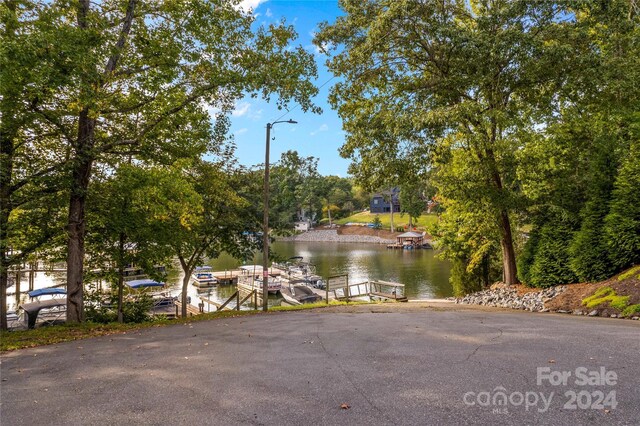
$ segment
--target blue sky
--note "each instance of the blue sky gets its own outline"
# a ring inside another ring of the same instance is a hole
[[[314,102],[324,110],[322,114],[303,113],[299,108],[292,111],[282,119],[294,119],[298,124],[276,124],[272,130],[272,136],[276,139],[271,141],[270,163],[277,161],[281,153],[290,150],[297,150],[302,156],[312,156],[319,159],[318,169],[321,174],[347,176],[348,161],[339,156],[338,150],[344,141],[344,134],[339,117],[330,107],[327,101],[330,88],[336,79],[323,87]],[[326,56],[319,54],[312,42],[313,34],[318,28],[319,23],[325,21],[332,23],[341,12],[336,1],[305,1],[243,0],[242,7],[253,9],[257,25],[263,25],[285,19],[287,23],[295,27],[299,37],[295,44],[301,45],[314,54],[318,65],[318,77],[316,87],[326,83],[332,76],[325,67]],[[232,130],[237,146],[237,155],[242,165],[252,165],[264,163],[266,124],[279,118],[287,111],[279,111],[274,103],[269,104],[261,100],[247,98],[238,102],[232,117]]]

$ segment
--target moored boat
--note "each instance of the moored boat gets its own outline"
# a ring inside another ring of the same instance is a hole
[[[263,279],[264,273],[262,265],[244,265],[239,267],[241,274],[238,281],[250,286],[254,289],[261,291],[263,287]],[[268,275],[268,292],[272,294],[279,292],[282,286],[282,283],[280,279],[271,275]]]
[[[149,313],[151,315],[161,315],[159,314],[170,316],[175,314],[175,304],[177,300],[177,297],[171,296],[169,292],[165,290],[165,283],[152,280],[153,279],[142,279],[130,281],[126,281],[125,284],[130,288],[134,290],[147,291],[151,289],[156,289],[156,291],[149,294],[153,300],[153,305]]]
[[[218,284],[218,280],[214,276],[212,268],[209,266],[198,266],[192,274],[193,284],[196,287],[212,287]]]

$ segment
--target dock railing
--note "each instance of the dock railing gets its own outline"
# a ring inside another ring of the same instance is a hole
[[[393,282],[383,281],[377,280],[379,281],[369,281],[369,294],[371,298],[392,299],[390,300],[403,301],[401,302],[407,301],[407,297],[405,295],[405,286],[402,284]]]
[[[405,288],[404,284],[379,280],[363,282],[354,284],[349,284],[348,276],[344,275],[332,276],[327,279],[326,294],[327,303],[329,303],[330,294],[337,300],[345,300],[348,302],[351,298],[358,297],[368,297],[371,299],[391,300],[401,302],[406,302],[407,298],[405,295]]]

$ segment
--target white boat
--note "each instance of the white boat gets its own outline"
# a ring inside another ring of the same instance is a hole
[[[193,285],[197,287],[210,287],[214,286],[218,284],[218,280],[214,276],[212,268],[209,266],[201,266],[197,267],[193,273],[192,272]]]
[[[239,267],[241,274],[239,278],[239,282],[249,285],[254,289],[261,291],[263,287],[263,267],[260,265],[244,265]],[[268,292],[272,294],[279,292],[282,286],[281,280],[279,278],[268,275]]]
[[[280,279],[273,277],[269,277],[268,282],[268,291],[270,294],[274,294],[280,291],[282,286],[282,283]],[[259,290],[263,290],[263,280],[260,278],[256,278],[253,283],[254,288]]]
[[[316,266],[308,262],[304,262],[302,256],[295,256],[288,259],[287,262],[279,264],[275,264],[278,268],[284,271],[284,275],[292,282],[302,283],[311,286],[315,288],[324,289],[325,285],[322,277],[316,274]]]

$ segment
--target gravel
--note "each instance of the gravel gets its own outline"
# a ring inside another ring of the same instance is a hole
[[[567,286],[558,286],[549,288],[539,292],[530,292],[519,295],[516,289],[504,284],[496,284],[489,289],[464,296],[464,297],[454,299],[457,304],[472,304],[523,310],[535,312],[545,312],[549,310],[545,308],[545,302],[551,299],[565,290]],[[584,313],[575,311],[574,315],[582,315]]]

